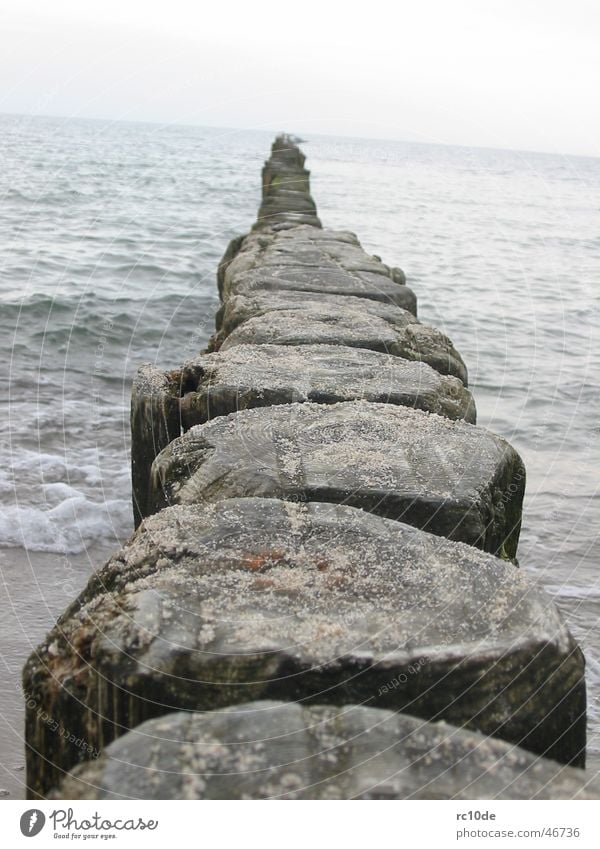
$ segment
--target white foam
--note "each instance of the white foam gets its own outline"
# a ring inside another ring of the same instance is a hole
[[[59,506],[62,502],[72,498],[80,497],[82,495],[75,488],[63,482],[54,482],[41,485],[44,497],[44,502],[47,508],[51,508]]]
[[[117,499],[97,503],[77,493],[61,500],[48,510],[30,506],[9,506],[4,508],[0,517],[0,546],[21,547],[29,550],[59,553],[77,553],[83,551],[92,542],[111,541],[118,545],[132,530],[131,506],[129,501]],[[54,489],[48,501],[56,501],[60,495],[76,491],[64,484],[53,484]]]

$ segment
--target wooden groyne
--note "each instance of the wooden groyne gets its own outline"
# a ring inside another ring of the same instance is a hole
[[[284,135],[276,140],[262,174],[263,200],[252,232],[230,242],[217,273],[222,305],[209,349],[170,373],[149,365],[140,368],[132,393],[132,479],[136,532],[71,605],[25,666],[27,773],[30,794],[58,798],[405,798],[596,798],[600,793],[583,778],[585,743],[584,657],[550,598],[516,564],[526,470],[517,452],[503,439],[479,427],[463,359],[446,336],[417,320],[416,299],[401,270],[367,254],[351,232],[323,229],[313,200],[303,153]]]

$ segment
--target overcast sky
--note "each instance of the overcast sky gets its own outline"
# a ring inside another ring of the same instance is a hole
[[[328,0],[234,0],[0,0],[0,111],[193,124],[398,139],[600,155],[600,4],[595,0],[370,0],[335,2]]]

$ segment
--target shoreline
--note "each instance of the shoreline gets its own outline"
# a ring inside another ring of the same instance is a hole
[[[79,553],[69,555],[4,547],[0,548],[0,567],[3,578],[0,593],[0,633],[2,637],[2,663],[0,667],[0,687],[3,693],[3,709],[0,715],[0,739],[1,743],[0,782],[0,800],[26,799],[24,724],[25,705],[21,685],[21,672],[27,657],[43,639],[58,617],[83,588],[92,572],[100,567],[119,546],[96,544]]]

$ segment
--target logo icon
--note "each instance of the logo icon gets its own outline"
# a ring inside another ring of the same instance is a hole
[[[23,813],[20,820],[20,826],[22,834],[27,837],[33,837],[40,833],[45,824],[45,815],[40,809],[30,809]]]

